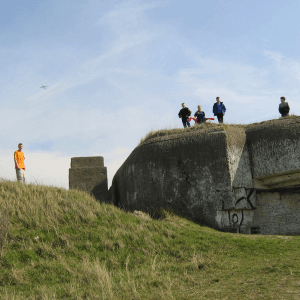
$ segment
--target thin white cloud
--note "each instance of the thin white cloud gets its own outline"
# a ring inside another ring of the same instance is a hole
[[[264,55],[270,60],[272,64],[271,68],[273,73],[276,74],[277,78],[276,82],[278,86],[274,86],[274,91],[276,91],[278,100],[280,96],[285,96],[291,108],[290,113],[295,114],[300,114],[300,102],[295,100],[299,98],[300,70],[300,60],[287,57],[282,54],[278,52],[272,51],[264,51]]]

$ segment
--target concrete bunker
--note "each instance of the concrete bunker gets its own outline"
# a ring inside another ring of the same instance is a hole
[[[277,234],[300,234],[300,117],[294,116],[243,126],[235,125],[205,126],[196,130],[167,136],[155,137],[145,141],[136,147],[114,176],[111,191],[113,203],[132,209],[144,210],[150,212],[160,207],[170,208],[184,216],[191,218],[195,221],[223,231],[246,233]]]

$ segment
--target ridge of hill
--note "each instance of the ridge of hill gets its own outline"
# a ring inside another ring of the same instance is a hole
[[[23,185],[15,182],[3,181],[0,185],[0,248],[1,252],[0,273],[0,299],[200,299],[204,298],[211,299],[299,299],[300,264],[297,258],[300,241],[299,236],[263,236],[222,233],[207,227],[202,227],[190,221],[160,209],[160,219],[155,220],[142,213],[127,212],[110,204],[100,203],[86,193],[74,190],[68,191],[63,189],[33,185]]]

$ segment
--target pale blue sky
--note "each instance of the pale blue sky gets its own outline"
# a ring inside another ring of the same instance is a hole
[[[274,0],[260,1],[214,0],[210,1],[182,0],[142,0],[126,1],[98,0],[31,1],[11,0],[3,3],[0,13],[0,78],[2,85],[0,92],[1,105],[0,178],[15,179],[12,155],[19,142],[23,142],[26,159],[28,181],[68,188],[68,170],[71,157],[102,155],[108,169],[109,183],[118,168],[143,137],[152,129],[183,126],[177,115],[183,101],[194,113],[199,103],[208,117],[212,117],[212,107],[216,96],[220,96],[227,108],[224,120],[229,123],[250,123],[279,117],[278,108],[280,96],[285,96],[291,107],[291,113],[300,113],[299,92],[300,69],[299,20],[300,2],[295,0],[285,2]],[[50,86],[47,90],[40,89],[41,84]]]

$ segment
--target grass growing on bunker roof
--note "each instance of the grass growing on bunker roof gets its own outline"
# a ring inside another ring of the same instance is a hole
[[[176,128],[168,129],[154,130],[150,131],[145,137],[140,140],[140,144],[141,144],[155,138],[164,137],[184,135],[188,133],[207,133],[219,131],[231,131],[229,132],[239,131],[240,128],[246,128],[247,126],[248,125],[240,124],[229,124],[225,123],[221,124],[206,122],[207,123],[199,124],[195,124],[194,126],[183,128]]]
[[[98,202],[88,194],[74,190],[68,191],[62,189],[31,185],[23,185],[15,182],[3,181],[0,185],[1,238],[3,246],[0,264],[0,299],[200,299],[204,298],[211,299],[295,299],[299,296],[300,264],[297,258],[300,245],[300,238],[288,236],[265,236],[222,233],[209,228],[200,226],[166,211],[161,213],[162,219],[141,218],[112,205]]]
[[[233,133],[238,132],[242,129],[246,130],[254,128],[257,126],[272,126],[272,124],[280,124],[292,122],[296,122],[300,121],[300,116],[298,116],[293,114],[286,117],[280,117],[277,119],[268,120],[260,122],[247,124],[243,124],[225,123],[221,124],[217,123],[213,123],[208,121],[204,123],[200,124],[195,124],[194,126],[183,128],[170,128],[155,130],[151,130],[145,137],[140,139],[140,145],[145,142],[149,141],[149,140],[161,137],[170,136],[183,135],[189,133],[198,132],[209,133],[215,131],[225,131]]]
[[[160,137],[169,136],[179,135],[188,133],[197,132],[201,131],[202,132],[223,131],[226,127],[227,129],[228,125],[224,123],[225,124],[221,124],[206,122],[207,123],[199,124],[195,124],[194,126],[183,128],[172,128],[156,130],[151,130],[145,137],[140,140],[140,144],[149,140],[152,139]]]

